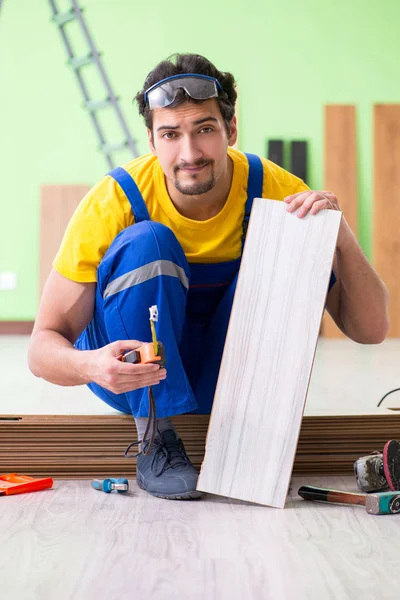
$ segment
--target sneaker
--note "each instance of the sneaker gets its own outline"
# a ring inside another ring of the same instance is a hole
[[[148,454],[139,453],[137,460],[137,483],[140,488],[145,490],[152,495],[160,498],[180,500],[200,498],[204,493],[196,490],[198,472],[187,456],[182,440],[176,436],[174,430],[170,429],[158,433],[155,438],[151,450]],[[145,451],[150,441],[146,441],[144,445]]]

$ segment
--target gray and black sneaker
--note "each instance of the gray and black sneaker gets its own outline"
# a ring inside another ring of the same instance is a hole
[[[138,453],[137,458],[137,483],[140,488],[145,490],[152,495],[160,498],[180,500],[200,498],[204,493],[196,490],[198,472],[188,457],[181,439],[176,436],[174,430],[170,429],[162,432],[158,432],[153,442],[153,446],[148,454]],[[149,441],[145,440],[143,450],[147,448]]]

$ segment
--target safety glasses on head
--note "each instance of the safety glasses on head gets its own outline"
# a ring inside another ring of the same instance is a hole
[[[172,104],[175,100],[178,89],[182,89],[192,98],[198,100],[204,100],[217,97],[219,92],[223,91],[222,87],[216,78],[204,75],[189,73],[185,74],[171,76],[158,82],[146,90],[144,94],[144,102],[149,105],[150,110],[157,108],[164,108]]]

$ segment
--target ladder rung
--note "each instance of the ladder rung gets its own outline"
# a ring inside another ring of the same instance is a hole
[[[53,16],[53,19],[58,26],[62,26],[67,23],[75,19],[76,17],[75,11],[71,9],[70,11],[63,13],[58,13]]]
[[[112,103],[109,99],[104,99],[106,100],[91,100],[84,103],[84,105],[88,110],[93,111],[94,111],[109,107],[113,104]]]
[[[112,144],[114,143],[107,143],[103,144],[99,147],[101,151],[107,154],[118,151],[124,150],[128,147],[128,143],[125,141],[126,142]]]
[[[93,62],[93,58],[92,54],[90,54],[86,56],[76,57],[69,59],[69,63],[74,69],[78,69]]]

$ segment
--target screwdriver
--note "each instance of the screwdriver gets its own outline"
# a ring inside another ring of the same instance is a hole
[[[107,478],[103,480],[96,479],[91,482],[92,487],[96,490],[105,492],[106,493],[110,493],[115,490],[119,493],[123,493],[128,491],[129,487],[128,479],[124,478]]]

